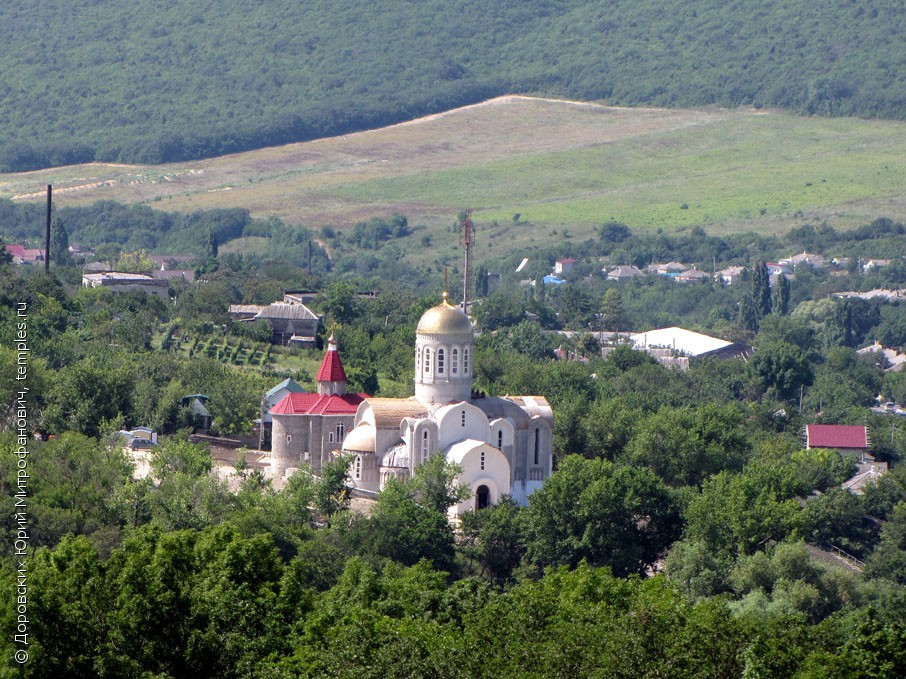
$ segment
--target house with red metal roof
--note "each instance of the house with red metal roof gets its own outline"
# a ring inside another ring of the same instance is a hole
[[[568,273],[574,269],[577,262],[577,260],[573,258],[568,258],[564,259],[555,261],[554,272],[556,274],[564,274]]]
[[[45,254],[43,249],[30,249],[18,244],[5,244],[5,249],[12,257],[13,264],[35,264],[39,262],[43,262],[45,258]]]
[[[317,475],[323,464],[330,460],[333,452],[338,451],[347,432],[351,430],[358,407],[369,395],[364,393],[346,394],[347,379],[335,338],[331,336],[316,378],[318,386],[317,392],[289,392],[270,411],[272,422],[271,444],[272,450],[272,468],[277,475],[289,474],[304,462],[309,464]]]
[[[806,449],[821,448],[836,449],[844,453],[852,453],[863,456],[870,447],[870,440],[867,427],[854,425],[809,424],[805,428]]]

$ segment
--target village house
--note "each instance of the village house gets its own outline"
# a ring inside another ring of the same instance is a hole
[[[169,285],[167,280],[160,280],[144,274],[121,272],[102,272],[100,273],[83,273],[82,282],[83,287],[100,288],[109,289],[112,293],[133,292],[142,292],[160,297],[164,299],[169,299]]]
[[[30,249],[18,244],[6,244],[5,249],[12,257],[12,263],[20,265],[32,265],[40,262],[44,262],[45,258],[45,251],[42,249]]]
[[[715,280],[725,285],[732,285],[744,280],[746,276],[747,268],[742,266],[732,266],[715,273]]]
[[[699,284],[707,282],[710,278],[708,274],[693,267],[680,273],[675,275],[674,280],[675,282],[685,284]]]
[[[649,272],[665,276],[673,276],[689,269],[689,266],[683,263],[675,261],[673,261],[666,263],[652,263],[645,269]]]
[[[877,342],[871,345],[861,348],[856,351],[857,355],[878,354],[878,361],[886,372],[899,372],[903,370],[906,365],[906,354],[901,353],[895,349],[886,347]]]
[[[566,258],[568,259],[558,260],[555,262],[554,271],[555,274],[566,274],[573,270],[577,262],[574,258]]]
[[[641,277],[645,277],[647,275],[635,266],[627,266],[618,266],[609,272],[607,274],[607,279],[613,281],[621,282],[630,280]]]
[[[272,332],[271,342],[287,346],[314,347],[317,342],[317,331],[320,324],[320,317],[305,305],[300,302],[274,302],[269,305],[258,305],[240,304],[230,305],[228,312],[234,323],[254,323],[259,320],[267,322]]]
[[[867,427],[856,425],[808,424],[805,428],[805,444],[807,449],[822,448],[835,449],[842,453],[852,454],[859,459],[864,459],[865,455],[870,447],[870,440]]]
[[[805,252],[780,260],[779,265],[798,266],[809,266],[813,268],[823,268],[826,264],[825,258],[821,255]]]
[[[862,268],[865,273],[869,272],[876,269],[888,266],[892,260],[886,259],[870,259],[863,263]]]

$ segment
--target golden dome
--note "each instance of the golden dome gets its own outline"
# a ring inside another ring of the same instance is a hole
[[[472,326],[468,316],[460,309],[451,305],[447,301],[447,294],[445,291],[442,303],[427,310],[422,316],[417,327],[417,334],[472,334]]]

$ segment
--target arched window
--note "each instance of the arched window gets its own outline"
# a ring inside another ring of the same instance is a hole
[[[497,447],[502,450],[503,446],[503,433],[502,429],[498,431],[497,442],[498,443]]]
[[[455,375],[458,373],[459,353],[457,348],[453,348],[451,351],[451,374]]]
[[[421,359],[422,355],[422,350],[419,346],[416,351],[416,371],[420,373],[422,368],[422,363]]]
[[[362,471],[362,460],[361,456],[356,456],[354,466],[354,475],[355,479],[360,480]]]
[[[421,455],[421,462],[423,463],[427,460],[429,453],[429,432],[425,429],[422,436]]]
[[[425,373],[430,373],[431,369],[431,348],[425,348],[424,359],[424,369]]]
[[[537,465],[540,463],[540,430],[536,428],[534,431],[534,464]]]
[[[342,422],[336,425],[336,439],[339,443],[342,441],[345,435],[345,426]]]
[[[333,432],[329,432],[328,435],[328,443],[334,443],[334,434]]]
[[[437,350],[437,374],[444,374],[445,364],[445,352],[442,348]]]
[[[463,374],[469,374],[469,349],[465,348],[463,351]]]

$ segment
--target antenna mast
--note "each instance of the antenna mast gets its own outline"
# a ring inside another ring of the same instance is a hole
[[[474,243],[474,236],[473,227],[471,219],[471,209],[467,209],[462,223],[460,242],[465,252],[463,288],[463,298],[462,307],[464,312],[468,314],[470,310],[471,298],[471,282],[472,246]]]

